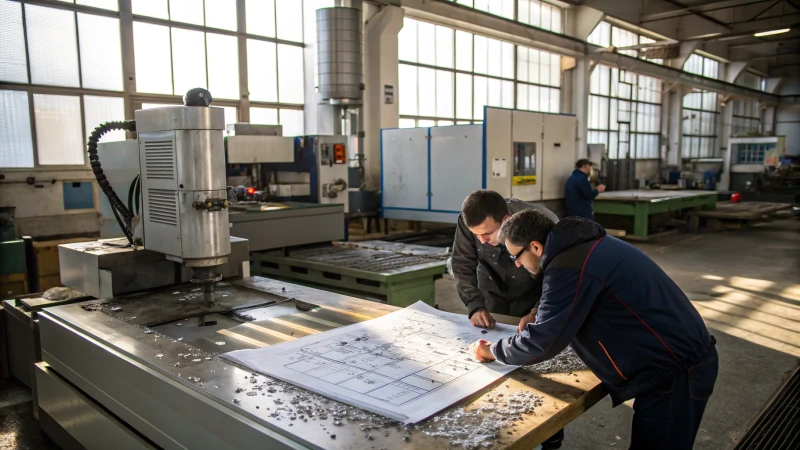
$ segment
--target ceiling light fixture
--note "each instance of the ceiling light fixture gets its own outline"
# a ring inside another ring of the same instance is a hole
[[[786,29],[781,29],[762,32],[756,33],[753,35],[756,37],[760,37],[773,35],[785,33],[790,31],[792,29],[790,28],[784,28]]]

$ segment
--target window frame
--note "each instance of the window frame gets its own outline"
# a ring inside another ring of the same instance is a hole
[[[562,89],[563,73],[559,64],[558,71],[559,75],[557,85],[524,81],[520,79],[518,70],[520,49],[535,50],[551,55],[564,56],[559,54],[545,50],[527,47],[471,32],[406,16],[406,20],[411,20],[450,29],[453,33],[452,46],[452,67],[434,65],[401,59],[402,51],[398,56],[398,67],[403,66],[416,67],[417,75],[420,68],[452,73],[452,90],[453,116],[444,116],[419,114],[419,107],[417,103],[417,114],[405,114],[399,110],[399,119],[404,120],[414,120],[418,125],[420,121],[449,121],[456,125],[482,123],[482,118],[476,118],[474,113],[475,99],[475,77],[483,78],[503,82],[509,82],[513,84],[512,100],[514,108],[518,108],[518,89],[522,85],[540,88],[555,89],[558,93],[558,112],[544,111],[538,109],[522,109],[526,111],[554,114],[560,114],[563,96]],[[480,73],[475,71],[475,37],[485,38],[513,45],[513,71],[510,77]],[[473,114],[468,118],[458,116],[458,74],[471,77],[470,88],[470,110]],[[471,71],[458,67],[458,32],[470,34]],[[416,39],[415,44],[418,49],[419,41],[419,27],[415,24]],[[419,85],[417,78],[416,96],[419,100]],[[439,48],[435,41],[431,48]],[[415,60],[419,61],[419,55],[417,51]],[[434,30],[434,40],[438,33]],[[438,59],[438,55],[434,55],[434,60]],[[398,78],[398,85],[402,83]],[[397,88],[402,91],[403,86]],[[400,102],[400,95],[396,100]]]
[[[13,0],[19,5],[22,24],[22,42],[25,58],[27,82],[0,81],[0,90],[24,91],[27,95],[33,157],[33,167],[0,167],[5,172],[68,171],[85,171],[89,168],[87,151],[83,146],[84,163],[72,165],[39,165],[39,154],[33,98],[33,94],[79,96],[80,102],[82,136],[87,127],[84,103],[84,95],[120,98],[124,101],[125,120],[132,120],[136,110],[141,108],[142,103],[182,103],[182,93],[168,94],[142,93],[136,90],[133,26],[134,22],[168,27],[170,38],[170,72],[174,92],[174,83],[172,45],[172,29],[202,32],[206,56],[206,84],[209,80],[208,35],[222,35],[236,38],[237,54],[239,75],[236,81],[239,92],[238,98],[214,99],[213,106],[236,108],[238,121],[248,121],[250,107],[275,108],[281,110],[304,110],[307,103],[312,100],[305,94],[306,62],[304,57],[302,65],[304,103],[291,103],[254,101],[242,96],[243,90],[247,90],[248,84],[246,45],[248,40],[263,41],[306,49],[306,19],[305,2],[300,6],[302,13],[297,19],[300,39],[296,41],[277,38],[277,6],[275,13],[275,38],[246,32],[246,25],[238,19],[244,15],[245,1],[233,1],[236,12],[237,21],[235,30],[223,29],[205,25],[200,25],[138,14],[133,14],[131,2],[117,3],[117,9],[108,9],[55,0]],[[75,40],[78,50],[78,77],[82,84],[80,49],[80,32],[78,26],[78,13],[118,19],[120,29],[122,90],[114,91],[87,88],[31,84],[31,66],[25,12],[25,4],[72,12],[76,23]],[[276,50],[275,79],[279,78],[279,59]],[[203,0],[203,13],[205,22],[206,6]],[[126,4],[130,10],[120,10]],[[167,18],[171,14],[168,7]]]
[[[606,116],[608,123],[606,128],[592,128],[592,120],[588,117],[592,113],[591,106],[587,106],[587,143],[589,134],[593,132],[606,134],[606,151],[610,159],[625,159],[619,156],[619,121],[615,130],[612,126],[611,122],[616,113],[612,116],[612,101],[628,101],[632,104],[630,127],[628,131],[629,135],[629,150],[633,160],[644,161],[661,160],[660,150],[662,138],[663,116],[662,102],[652,102],[640,100],[638,95],[634,99],[632,94],[630,100],[622,98],[618,95],[612,95],[615,91],[613,85],[615,81],[612,71],[617,70],[616,84],[620,85],[619,68],[598,64],[594,70],[601,70],[602,66],[609,69],[607,88],[608,94],[596,93],[592,92],[590,83],[589,98],[588,105],[591,105],[591,97],[602,98],[607,100]],[[658,131],[634,131],[634,124],[637,119],[640,105],[648,105],[657,107],[658,113]],[[636,137],[640,135],[645,136],[658,136],[657,157],[637,157],[637,142]],[[611,134],[616,132],[617,138],[616,158],[611,157]],[[636,82],[633,86],[633,90],[642,85],[641,81],[644,76],[633,72],[628,72],[636,77]],[[658,80],[662,85],[664,80]],[[618,86],[615,92],[619,92]]]

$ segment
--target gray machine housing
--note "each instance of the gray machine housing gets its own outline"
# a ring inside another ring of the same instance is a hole
[[[190,106],[186,107],[169,107],[135,111],[138,136],[140,172],[143,199],[141,223],[143,240],[145,249],[165,254],[167,258],[184,264],[189,267],[217,266],[225,263],[230,250],[228,213],[224,208],[213,208],[207,206],[227,199],[223,131],[225,127],[223,108]]]

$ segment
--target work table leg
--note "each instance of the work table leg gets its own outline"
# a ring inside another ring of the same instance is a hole
[[[643,240],[647,239],[648,231],[648,226],[649,212],[647,203],[641,202],[636,202],[634,208],[634,235],[639,239]]]

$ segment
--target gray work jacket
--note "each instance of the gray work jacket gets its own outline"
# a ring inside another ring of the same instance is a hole
[[[479,309],[486,309],[490,312],[520,317],[526,315],[538,303],[542,290],[542,277],[533,278],[526,269],[516,267],[504,245],[493,246],[488,244],[482,244],[478,238],[470,231],[459,214],[453,247],[452,268],[459,296],[467,307],[470,316]],[[515,199],[507,199],[509,215],[527,209],[535,209],[549,217],[555,223],[559,218],[551,211],[543,206],[525,202]]]

